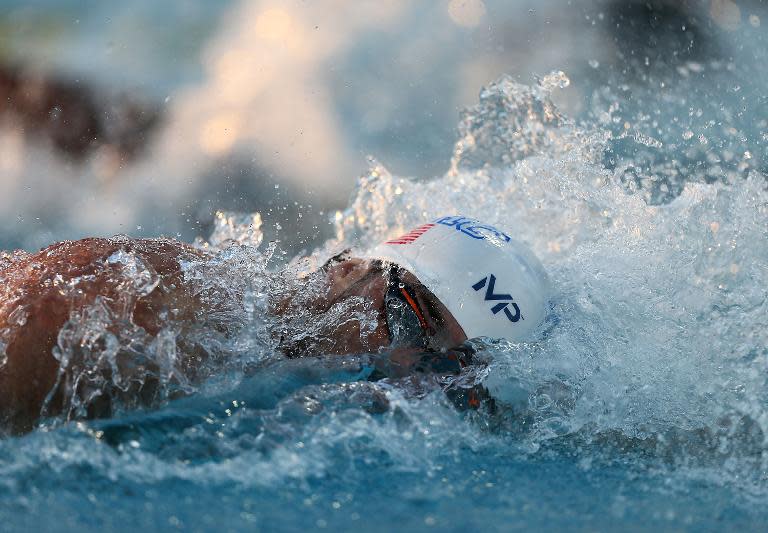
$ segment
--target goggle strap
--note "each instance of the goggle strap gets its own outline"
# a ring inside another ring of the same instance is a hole
[[[400,287],[400,291],[403,296],[408,304],[412,309],[415,313],[418,319],[423,330],[426,331],[429,329],[428,325],[418,305],[414,299],[404,287]]]

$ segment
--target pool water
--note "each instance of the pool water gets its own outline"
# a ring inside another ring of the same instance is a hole
[[[704,147],[692,122],[653,137],[642,120],[627,126],[614,120],[618,107],[599,108],[576,120],[559,111],[550,96],[571,83],[564,73],[554,72],[531,87],[503,77],[482,90],[479,103],[463,113],[450,171],[429,181],[396,176],[373,159],[347,208],[333,215],[337,235],[307,260],[293,260],[288,269],[309,271],[331,254],[350,245],[361,250],[440,215],[462,213],[502,227],[535,250],[552,279],[551,313],[534,343],[478,342],[478,350],[489,366],[478,376],[496,400],[498,410],[458,411],[436,386],[414,390],[391,383],[365,382],[364,357],[319,357],[288,361],[274,351],[264,330],[264,298],[278,274],[273,248],[262,242],[258,217],[221,213],[217,231],[204,245],[216,254],[212,269],[187,264],[188,273],[219,296],[240,293],[245,304],[229,309],[242,332],[224,345],[234,361],[189,396],[146,411],[123,410],[110,419],[82,422],[51,420],[30,435],[0,440],[0,521],[7,530],[294,530],[308,528],[386,530],[549,529],[712,530],[761,527],[766,521],[768,401],[768,242],[768,193],[758,157],[749,154],[749,138],[730,140],[727,132]],[[699,176],[676,152],[705,163],[717,169]],[[625,115],[638,111],[613,92],[604,99],[622,103]]]

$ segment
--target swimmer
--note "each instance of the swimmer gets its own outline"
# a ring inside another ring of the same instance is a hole
[[[172,321],[176,348],[175,368],[190,382],[198,383],[210,376],[211,360],[227,356],[197,342],[195,332],[204,326],[225,335],[235,326],[218,317],[227,314],[209,299],[184,273],[183,265],[212,259],[208,252],[174,240],[117,238],[93,238],[54,244],[35,254],[0,264],[0,429],[13,434],[32,430],[42,417],[62,415],[68,394],[81,394],[75,372],[100,375],[108,383],[114,371],[122,377],[113,394],[125,405],[146,406],[157,400],[158,376],[165,362],[154,360],[158,335]],[[334,257],[302,283],[322,290],[271,295],[271,313],[284,319],[272,333],[279,350],[289,358],[326,354],[374,354],[376,361],[367,379],[400,378],[417,373],[455,374],[474,361],[464,341],[478,337],[505,338],[512,341],[529,340],[543,321],[548,307],[547,276],[532,253],[500,229],[467,217],[446,215],[356,257],[347,252]],[[107,321],[110,334],[119,335],[119,329],[130,330],[139,341],[113,349],[123,351],[114,359],[120,368],[86,367],[95,364],[88,354],[109,349],[109,338],[90,339],[73,337],[71,327],[84,320]],[[375,329],[363,331],[359,320],[345,320],[325,325],[321,319],[335,305],[355,297],[365,302],[376,317]],[[320,330],[311,336],[291,335],[292,320],[301,313],[316,316]],[[86,418],[110,416],[112,410],[109,395],[96,396],[88,401]],[[128,270],[152,272],[154,277],[139,280],[117,273]],[[141,379],[130,378],[141,371]]]

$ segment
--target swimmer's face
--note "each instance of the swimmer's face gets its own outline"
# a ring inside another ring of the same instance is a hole
[[[345,258],[326,265],[329,303],[353,296],[361,296],[370,301],[377,314],[378,326],[367,342],[360,342],[359,347],[371,351],[391,346],[395,336],[394,329],[406,326],[399,322],[406,319],[387,311],[388,302],[391,307],[393,295],[402,298],[399,305],[408,310],[412,328],[416,334],[397,342],[397,349],[434,350],[454,347],[465,341],[466,337],[462,329],[444,305],[410,273],[399,268],[395,273],[389,263],[356,258]],[[360,332],[350,331],[350,335],[343,336],[337,340],[345,345],[357,344]],[[404,289],[406,296],[399,295]]]
[[[329,309],[335,304],[354,297],[362,297],[376,316],[376,328],[371,332],[362,332],[359,323],[354,320],[337,326],[316,344],[310,350],[324,353],[347,354],[373,352],[392,346],[395,339],[399,351],[408,350],[421,351],[455,347],[465,341],[466,337],[462,329],[444,305],[411,274],[401,269],[395,274],[388,263],[357,258],[338,258],[328,262],[318,274],[325,276],[327,291],[321,302],[317,302],[318,309]],[[394,329],[402,329],[390,310],[388,317],[387,302],[392,307],[393,290],[405,289],[411,299],[403,299],[403,306],[407,305],[412,333],[419,333],[397,341]],[[295,347],[287,347],[286,352],[290,355],[311,355],[298,353]],[[392,279],[393,273],[398,279]]]

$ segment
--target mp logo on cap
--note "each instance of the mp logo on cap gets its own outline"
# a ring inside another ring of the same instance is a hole
[[[512,295],[504,293],[494,293],[496,278],[494,274],[489,274],[471,286],[475,291],[479,291],[487,285],[484,298],[485,301],[502,301],[491,308],[491,312],[495,315],[503,310],[505,315],[511,322],[515,323],[523,319],[520,308],[513,300]],[[509,310],[510,303],[514,310],[514,314]]]

